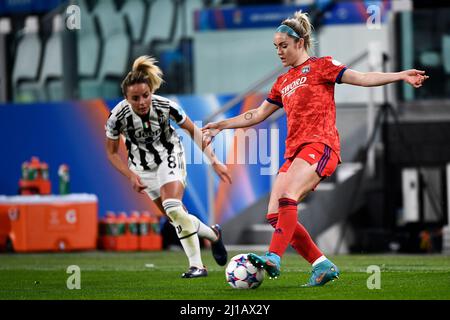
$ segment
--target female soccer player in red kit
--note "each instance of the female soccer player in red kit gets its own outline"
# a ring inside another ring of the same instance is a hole
[[[297,11],[293,18],[285,19],[277,29],[274,38],[274,45],[284,67],[292,67],[277,79],[265,101],[258,107],[238,116],[218,122],[208,124],[202,129],[205,141],[209,143],[222,129],[243,128],[255,125],[263,121],[279,108],[284,108],[287,115],[287,130],[285,161],[276,178],[269,201],[267,219],[275,230],[273,234],[268,252],[263,257],[249,252],[249,260],[257,267],[264,268],[270,277],[277,277],[280,273],[281,258],[289,244],[313,266],[312,275],[307,286],[321,286],[339,276],[339,270],[320,250],[313,241],[307,231],[297,220],[297,204],[325,178],[332,175],[340,161],[340,145],[339,136],[336,126],[336,109],[334,99],[334,83],[345,83],[364,87],[379,86],[399,81],[404,81],[416,88],[420,87],[427,78],[424,71],[413,70],[391,73],[368,72],[362,73],[349,69],[329,56],[317,58],[308,54],[312,42],[311,35],[312,26],[306,13]]]

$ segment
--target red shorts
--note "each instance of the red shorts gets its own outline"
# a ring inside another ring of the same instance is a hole
[[[318,163],[316,171],[321,178],[331,176],[336,169],[339,163],[339,158],[335,152],[331,148],[326,145],[322,143],[309,143],[303,145],[299,147],[295,154],[291,157],[287,159],[278,172],[287,172],[292,163],[296,158],[300,158],[306,161],[312,165]]]

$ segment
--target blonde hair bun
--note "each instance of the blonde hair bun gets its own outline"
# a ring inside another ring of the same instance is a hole
[[[313,42],[312,33],[313,27],[310,21],[308,13],[307,13],[300,10],[295,12],[292,18],[285,19],[282,23],[288,26],[294,30],[300,37],[304,39],[304,45],[306,50],[311,50]]]

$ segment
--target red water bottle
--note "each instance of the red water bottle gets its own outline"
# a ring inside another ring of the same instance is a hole
[[[101,248],[105,250],[115,250],[117,245],[116,240],[117,235],[118,231],[115,212],[111,211],[108,211],[105,216],[100,223],[100,229],[101,239],[100,237]]]
[[[40,168],[40,162],[38,157],[34,156],[31,159],[31,160],[28,167],[28,180],[34,181],[34,180],[38,179],[38,172]]]
[[[151,216],[149,212],[145,211],[141,213],[139,221],[139,249],[142,250],[150,250],[151,248],[151,238],[150,234],[151,230]]]
[[[139,249],[139,231],[138,227],[139,217],[139,212],[133,210],[127,220],[128,240],[128,246],[129,250],[134,250],[134,251]]]
[[[162,237],[160,231],[160,224],[159,217],[154,214],[150,214],[150,230],[149,234],[150,238],[150,245],[149,250],[162,250]]]
[[[116,246],[115,250],[120,251],[125,251],[129,250],[128,240],[127,225],[127,214],[124,212],[120,212],[117,217],[116,222],[117,229],[116,240]]]
[[[39,188],[39,193],[42,194],[47,194],[45,195],[51,194],[51,183],[49,179],[49,168],[47,163],[43,162],[41,164],[40,162],[39,175],[39,180],[38,184]]]

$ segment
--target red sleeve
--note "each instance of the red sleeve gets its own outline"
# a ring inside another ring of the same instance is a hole
[[[279,84],[279,77],[277,80],[272,87],[272,88],[266,100],[270,103],[274,104],[280,107],[281,108],[283,108],[283,106],[281,94],[280,92],[278,82]]]
[[[326,81],[326,82],[337,83],[341,83],[341,78],[343,74],[347,68],[345,65],[334,59],[330,56],[329,56],[321,58],[322,62],[320,70],[321,75],[322,79]]]

